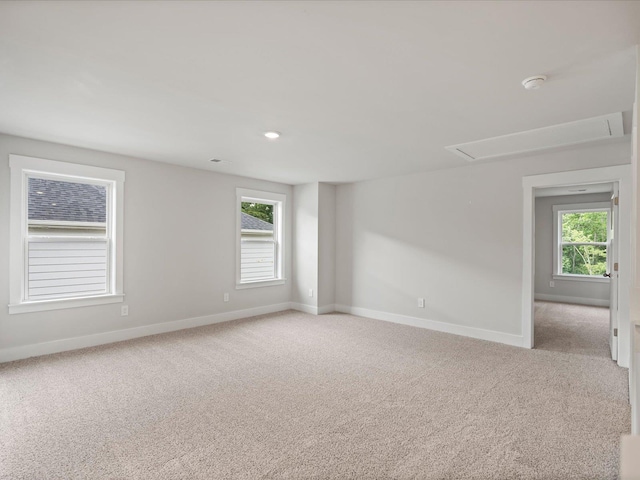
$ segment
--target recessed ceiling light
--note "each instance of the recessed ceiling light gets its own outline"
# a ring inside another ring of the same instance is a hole
[[[43,193],[42,191],[37,191],[36,193],[40,195],[44,194]]]
[[[280,137],[280,133],[275,131],[268,131],[264,133],[264,136],[269,139],[277,139]]]
[[[57,206],[57,204],[55,203],[50,204],[53,206]]]

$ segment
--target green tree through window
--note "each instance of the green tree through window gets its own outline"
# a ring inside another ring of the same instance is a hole
[[[273,216],[274,206],[270,204],[255,203],[249,202],[241,202],[241,208],[242,212],[267,222],[273,225]]]
[[[561,219],[562,236],[561,241],[561,258],[562,274],[602,276],[607,270],[608,211],[592,211],[590,212],[567,212],[562,214]]]

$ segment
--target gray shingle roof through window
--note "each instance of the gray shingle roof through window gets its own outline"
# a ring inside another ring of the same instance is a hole
[[[36,178],[29,178],[29,185],[28,201],[29,219],[34,220],[89,222],[106,222],[106,190],[105,186]],[[250,230],[273,231],[273,225],[265,221],[245,213],[241,211],[241,224],[243,230]]]
[[[241,211],[241,226],[242,230],[256,230],[273,231],[273,225],[267,222],[252,216]]]
[[[38,220],[82,222],[106,222],[106,190],[104,186],[36,178],[29,178],[28,209],[29,220]]]

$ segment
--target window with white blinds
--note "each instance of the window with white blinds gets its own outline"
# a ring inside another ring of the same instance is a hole
[[[26,239],[27,258],[26,267],[26,300],[32,301],[102,294],[109,292],[109,232],[108,228],[110,185],[44,178],[31,173],[28,178],[28,227]]]
[[[237,284],[240,288],[284,283],[283,251],[283,224],[285,201],[285,195],[242,189],[237,190],[238,225]]]
[[[124,172],[107,169],[12,155],[10,161],[12,172],[12,222],[11,226],[12,272],[10,313],[15,313],[122,301],[122,207]]]

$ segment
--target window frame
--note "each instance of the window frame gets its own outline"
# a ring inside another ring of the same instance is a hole
[[[568,274],[562,272],[562,228],[561,224],[563,214],[576,213],[598,212],[603,211],[607,212],[607,238],[606,242],[595,242],[583,243],[586,245],[605,245],[607,256],[607,271],[611,271],[610,264],[609,247],[611,240],[611,205],[607,202],[590,202],[592,203],[553,205],[553,214],[554,218],[553,225],[553,271],[552,278],[556,280],[570,280],[603,283],[609,283],[609,278],[602,276],[594,276],[578,274]],[[565,242],[568,243],[576,243],[574,242]]]
[[[286,195],[278,193],[255,190],[243,188],[236,188],[236,289],[242,289],[281,285],[286,284],[285,271],[285,233],[284,229],[286,206]],[[242,214],[241,204],[248,201],[257,203],[270,204],[274,206],[274,227],[273,231],[275,246],[275,276],[273,279],[246,281],[241,281],[241,256],[242,242],[241,233],[242,227],[241,212]]]
[[[123,287],[123,225],[125,172],[106,168],[11,154],[9,158],[11,181],[10,206],[10,295],[9,314],[44,311],[123,302],[124,298]],[[107,202],[107,226],[108,252],[107,293],[81,296],[39,300],[28,300],[26,288],[27,284],[28,212],[28,177],[51,179],[63,181],[104,185],[108,187]]]

